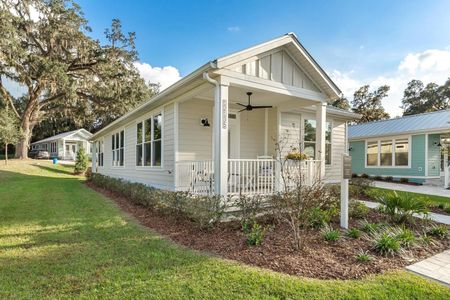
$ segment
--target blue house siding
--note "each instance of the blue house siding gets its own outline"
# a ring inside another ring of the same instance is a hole
[[[413,135],[411,139],[411,163],[409,168],[397,168],[393,167],[389,168],[383,167],[373,167],[365,168],[365,140],[350,142],[351,148],[350,154],[352,157],[352,172],[358,174],[367,174],[371,176],[391,176],[395,178],[399,178],[404,177],[413,178],[413,181],[421,183],[425,180],[419,178],[415,179],[413,177],[421,177],[425,176],[425,164],[430,162],[425,159],[425,149],[426,139],[424,134]],[[428,145],[430,148],[430,140]]]

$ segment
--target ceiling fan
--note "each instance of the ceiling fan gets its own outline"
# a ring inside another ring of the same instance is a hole
[[[271,106],[255,106],[251,105],[251,101],[250,98],[252,94],[252,92],[247,92],[248,100],[248,104],[246,105],[239,103],[236,104],[242,106],[245,108],[241,110],[238,112],[247,111],[252,111],[254,109],[271,108],[273,107]]]

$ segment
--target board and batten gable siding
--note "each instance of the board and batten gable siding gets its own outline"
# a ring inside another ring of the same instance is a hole
[[[426,139],[424,134],[411,136],[411,146],[410,144],[411,158],[410,167],[365,167],[366,156],[366,140],[355,141],[351,141],[350,145],[352,149],[350,152],[352,159],[352,172],[358,174],[365,174],[373,176],[391,176],[395,178],[405,177],[412,178],[425,176],[425,166],[426,162],[425,157],[425,149]],[[392,137],[384,137],[379,140],[390,139]]]
[[[142,116],[142,118],[136,119],[119,129],[105,133],[102,137],[104,141],[104,163],[103,167],[99,166],[97,171],[101,174],[134,182],[137,182],[158,188],[170,190],[174,190],[174,116],[174,104],[168,104]],[[136,124],[150,116],[157,114],[162,111],[163,125],[162,150],[163,155],[161,167],[154,167],[136,166],[136,143],[137,139],[136,128]],[[112,166],[112,162],[111,137],[113,133],[120,132],[123,128],[125,137],[124,146],[124,166]]]
[[[181,161],[204,160],[212,160],[212,143],[213,117],[213,101],[196,99],[192,99],[179,104],[178,113],[179,122],[178,135],[179,144],[178,147],[178,159]],[[208,118],[210,125],[208,128],[201,125],[201,118]]]
[[[441,160],[441,148],[436,145],[440,143],[440,135],[438,134],[429,134],[428,137],[428,176],[440,176]]]

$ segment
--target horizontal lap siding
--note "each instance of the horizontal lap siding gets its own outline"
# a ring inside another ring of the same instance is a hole
[[[124,167],[112,167],[111,136],[113,132],[104,135],[104,166],[98,168],[99,173],[109,176],[141,183],[158,188],[170,190],[174,190],[174,165],[173,126],[173,103],[164,107],[163,122],[163,168],[136,167],[136,159],[135,155],[136,143],[136,125],[137,121],[133,121],[125,126],[124,163]],[[160,109],[153,112],[156,114],[163,108],[159,108]]]
[[[257,156],[264,155],[265,129],[265,113],[263,109],[255,110],[249,112],[245,111],[240,113],[240,158],[245,159],[256,159]]]
[[[285,157],[288,153],[292,152],[294,148],[298,151],[300,150],[300,140],[301,118],[300,114],[286,113],[281,113],[281,122],[280,126],[281,126],[280,130],[281,134],[279,142],[280,146],[280,149],[282,157]]]
[[[212,138],[213,118],[212,114],[213,110],[213,102],[211,101],[194,99],[179,104],[179,141],[178,156],[180,161],[187,160],[212,160]],[[209,127],[202,126],[200,120],[203,118],[208,118],[210,125]]]

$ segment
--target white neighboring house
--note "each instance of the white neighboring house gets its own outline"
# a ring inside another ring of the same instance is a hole
[[[31,149],[35,149],[47,151],[49,152],[51,158],[56,157],[60,159],[67,160],[75,160],[78,149],[84,148],[89,156],[91,155],[91,144],[88,140],[93,136],[90,132],[84,129],[80,129],[72,131],[63,133],[37,141],[31,144]]]
[[[90,140],[93,144],[93,172],[142,183],[162,189],[226,195],[242,193],[247,194],[271,194],[280,188],[280,175],[277,159],[276,142],[282,140],[308,154],[310,159],[302,163],[307,177],[311,180],[319,176],[329,181],[340,181],[342,154],[347,153],[347,123],[360,115],[327,106],[327,101],[340,97],[341,91],[300,43],[295,34],[290,33],[283,36],[241,51],[210,61],[149,100],[94,134]],[[254,106],[266,106],[261,109]]]

